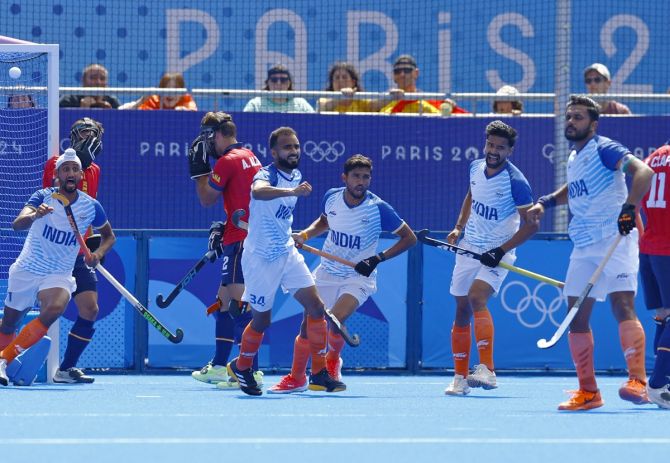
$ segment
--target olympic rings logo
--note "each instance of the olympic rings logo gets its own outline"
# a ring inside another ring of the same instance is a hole
[[[343,142],[339,141],[336,141],[332,143],[325,141],[321,141],[318,143],[310,140],[305,143],[303,149],[304,153],[308,156],[315,162],[320,162],[325,159],[328,162],[332,163],[338,160],[345,152],[346,148]]]
[[[536,328],[543,324],[547,318],[549,319],[554,326],[559,327],[561,320],[555,320],[555,313],[560,311],[563,307],[567,307],[567,301],[560,288],[542,283],[537,284],[532,292],[526,284],[520,281],[510,281],[502,290],[500,296],[501,303],[504,309],[508,312],[516,315],[517,319],[521,325],[527,328]],[[549,297],[544,297],[539,293],[546,288],[549,290]],[[547,305],[547,301],[550,299],[552,290],[556,294]],[[533,311],[528,310],[534,308],[538,315],[533,316]]]

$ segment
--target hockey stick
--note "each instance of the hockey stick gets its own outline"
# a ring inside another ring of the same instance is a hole
[[[99,263],[96,268],[133,306],[148,322],[151,325],[170,341],[174,343],[178,343],[182,341],[184,332],[180,329],[176,329],[176,334],[173,334],[161,323],[122,285]],[[88,248],[78,228],[68,199],[60,193],[53,193],[52,197],[60,202],[64,207],[67,217],[76,239],[88,259],[91,257],[91,252]]]
[[[425,229],[418,232],[417,236],[419,240],[428,245],[453,253],[466,256],[477,260],[481,260],[481,254],[465,249],[447,242],[428,237],[429,230]],[[560,281],[512,265],[502,261],[500,261],[499,266],[508,270],[545,283],[562,288],[564,287],[564,283]]]
[[[356,264],[350,261],[335,255],[323,251],[303,243],[301,244],[295,243],[298,248],[327,259],[335,261],[351,268],[355,268]],[[236,227],[244,230],[248,230],[248,224],[240,219],[246,211],[239,209],[232,214],[232,222]]]
[[[568,313],[548,342],[545,338],[537,340],[537,347],[541,349],[546,349],[552,347],[557,343],[569,326],[570,324],[577,314],[579,309],[596,283],[610,258],[623,236],[618,233],[616,238],[608,250],[602,261],[597,268],[588,282],[585,288],[570,309]]]
[[[177,284],[175,287],[165,299],[161,293],[156,296],[156,304],[161,308],[165,308],[169,306],[180,292],[188,285],[195,276],[204,266],[206,262],[211,260],[216,254],[213,250],[204,254],[201,258],[185,275]]]
[[[353,347],[357,347],[360,343],[360,338],[357,334],[351,335],[345,325],[341,322],[329,311],[325,309],[326,316],[340,333],[347,344]],[[298,247],[315,254],[342,263],[351,267],[355,267],[355,264],[346,260],[322,251],[304,244]],[[232,222],[237,227],[244,230],[248,230],[248,224],[240,219],[246,211],[239,209],[232,214]]]

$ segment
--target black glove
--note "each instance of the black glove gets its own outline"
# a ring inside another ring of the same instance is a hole
[[[102,143],[101,139],[95,136],[91,136],[77,141],[72,147],[75,151],[82,164],[82,170],[87,169],[95,160],[102,149]]]
[[[199,135],[192,143],[188,153],[189,170],[191,179],[194,179],[201,176],[210,174],[212,170],[209,163],[209,157],[207,151],[207,143],[205,138],[203,135]]]
[[[375,269],[377,265],[385,259],[382,252],[378,254],[373,256],[372,256],[357,263],[354,270],[365,277],[369,277]]]
[[[223,255],[223,245],[222,238],[224,231],[225,223],[221,221],[214,221],[210,227],[209,233],[208,247],[208,251],[215,251],[215,257],[210,260],[213,261],[219,258]]]
[[[621,235],[628,235],[635,227],[635,206],[631,204],[625,203],[622,207],[621,211],[618,217],[617,226],[618,224],[618,230]]]
[[[497,247],[486,252],[481,255],[480,261],[483,265],[494,268],[498,266],[501,260],[506,253],[501,247]]]

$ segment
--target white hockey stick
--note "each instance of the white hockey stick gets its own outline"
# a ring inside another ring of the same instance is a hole
[[[598,280],[608,261],[615,250],[623,235],[617,234],[617,236],[611,245],[603,259],[588,282],[585,288],[579,297],[572,306],[565,318],[552,336],[550,340],[540,339],[537,342],[537,347],[541,349],[549,348],[553,346],[558,342],[577,314],[581,305],[588,296],[590,292]]]

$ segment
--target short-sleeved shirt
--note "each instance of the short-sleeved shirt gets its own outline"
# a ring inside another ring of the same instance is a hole
[[[59,102],[59,107],[70,107],[79,108],[81,105],[81,100],[87,96],[85,95],[68,95],[61,98]],[[102,99],[106,102],[109,103],[112,109],[117,109],[120,105],[119,100],[115,96],[107,95],[103,95]]]
[[[275,102],[273,99],[266,97],[255,97],[247,103],[243,110],[245,112],[271,112],[294,113],[313,113],[315,112],[312,106],[303,98],[297,97],[288,99],[280,103]]]
[[[627,195],[627,190],[624,173],[617,169],[617,163],[630,151],[621,144],[606,137],[596,135],[578,152],[573,149],[570,153],[567,164],[568,204],[573,217],[568,228],[569,235],[576,248],[584,247],[601,241],[618,233],[617,219]]]
[[[508,160],[505,165],[500,171],[490,177],[486,173],[486,159],[477,159],[470,164],[470,189],[472,201],[470,214],[465,231],[465,238],[466,242],[482,248],[489,249],[500,246],[507,241],[519,230],[520,218],[517,208],[528,207],[533,204],[532,193],[529,183],[521,171]]]
[[[295,245],[291,236],[292,232],[293,213],[298,197],[294,196],[279,197],[271,200],[259,200],[252,197],[249,204],[249,227],[248,234],[244,242],[244,252],[258,255],[267,260],[272,261],[285,254]],[[280,170],[272,164],[259,170],[252,181],[267,181],[272,187],[293,189],[302,183],[302,174],[296,168],[289,173]]]
[[[670,194],[670,145],[665,145],[657,150],[643,161],[654,171],[651,188],[642,201],[642,209],[647,221],[644,232],[640,240],[640,252],[645,254],[658,255],[670,255],[670,208],[668,202]]]
[[[26,205],[37,209],[42,203],[52,207],[54,211],[35,221],[31,226],[21,252],[16,261],[17,266],[36,275],[42,276],[58,273],[71,273],[73,269],[80,247],[70,225],[64,208],[60,202],[51,196],[58,188],[53,187],[39,190],[32,195]],[[85,193],[79,191],[77,199],[70,203],[79,230],[85,229],[92,225],[97,229],[107,224],[107,217],[104,210],[98,201]]]
[[[321,212],[327,219],[329,227],[328,234],[323,247],[323,251],[339,256],[352,262],[358,262],[375,254],[381,232],[385,231],[396,232],[401,228],[404,222],[390,205],[373,193],[368,191],[364,200],[356,206],[351,206],[346,203],[344,196],[345,187],[330,189],[324,196],[321,207]],[[340,263],[326,259],[321,259],[321,266],[330,274],[342,277],[348,277],[359,275],[353,269]]]
[[[236,143],[228,147],[224,153],[217,161],[209,178],[209,185],[214,189],[222,193],[225,213],[230,218],[235,210],[242,209],[247,213],[243,217],[248,217],[251,185],[255,174],[261,169],[261,164],[252,151],[243,147],[242,143]],[[242,240],[247,236],[247,232],[234,226],[229,220],[224,228],[223,244],[228,245]]]

